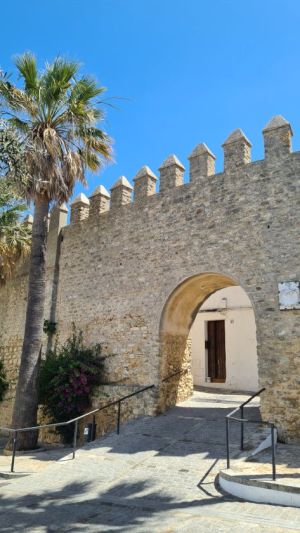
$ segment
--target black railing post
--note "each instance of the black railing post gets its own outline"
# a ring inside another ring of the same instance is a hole
[[[118,401],[118,406],[117,423],[117,434],[121,433],[120,432],[120,423],[121,407],[121,401]]]
[[[78,423],[78,420],[76,420],[74,424],[74,428],[73,443],[73,459],[75,459],[75,455],[77,442]]]
[[[244,448],[244,424],[247,422],[257,423],[261,424],[265,424],[270,427],[271,433],[271,440],[272,462],[272,478],[275,482],[276,478],[276,452],[275,448],[276,444],[275,439],[275,434],[276,426],[272,423],[266,422],[259,420],[252,420],[244,419],[244,407],[254,398],[260,395],[260,394],[267,389],[263,388],[256,393],[251,396],[248,400],[244,402],[238,407],[231,411],[226,417],[226,445],[227,465],[227,469],[231,468],[230,467],[230,430],[229,421],[232,420],[241,424],[240,445],[241,450],[245,449]],[[240,417],[234,416],[239,409],[240,411]]]
[[[226,445],[227,463],[227,469],[231,468],[230,467],[230,453],[229,436],[229,418],[226,418]]]
[[[118,403],[118,410],[117,431],[118,435],[120,433],[121,413],[121,402],[139,394],[147,390],[155,388],[154,384],[147,386],[142,388],[132,393],[122,397],[118,399],[108,403],[101,407],[79,416],[77,419],[74,418],[64,422],[45,424],[38,426],[14,429],[5,427],[0,427],[0,430],[4,430],[9,432],[9,436],[11,433],[13,434],[12,449],[11,472],[14,472],[14,467],[17,445],[18,432],[23,431],[37,431],[41,428],[56,428],[59,426],[65,426],[70,425],[74,423],[73,446],[73,450],[72,455],[74,460],[75,458],[77,443],[78,421],[83,419],[88,416],[94,415],[92,424],[93,428],[93,439],[96,435],[96,422],[94,413],[101,411],[109,407],[114,406]]]
[[[15,472],[14,471],[15,457],[16,453],[17,435],[17,431],[14,431],[13,434],[13,441],[12,452],[11,469],[11,473]]]
[[[94,441],[96,438],[96,420],[95,415],[93,415],[92,430],[92,439],[90,440]]]
[[[272,478],[275,482],[276,478],[276,471],[275,446],[275,429],[274,424],[272,424],[271,429],[271,433],[272,451]]]
[[[245,422],[241,421],[241,436],[240,449],[243,450],[244,448],[244,423]],[[244,417],[244,409],[242,405],[240,408],[240,418],[243,419]]]

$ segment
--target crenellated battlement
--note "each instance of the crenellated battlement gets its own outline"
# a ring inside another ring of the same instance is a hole
[[[134,201],[141,201],[145,199],[149,196],[152,196],[156,191],[156,183],[158,178],[156,176],[148,166],[143,166],[138,172],[134,178]]]
[[[202,143],[197,145],[191,153],[189,157],[190,167],[190,182],[196,182],[199,177],[207,177],[215,174],[215,163],[216,157],[209,149],[205,143]]]
[[[184,185],[184,176],[185,168],[176,155],[172,154],[163,161],[159,169],[159,191],[156,191],[158,176],[146,165],[139,170],[133,179],[134,188],[124,175],[120,177],[111,188],[110,194],[103,185],[98,185],[92,195],[88,198],[82,193],[75,198],[71,205],[71,224],[95,219],[110,211],[114,213],[125,206],[132,205],[144,205],[147,200],[155,195],[163,195],[170,194],[172,190],[180,188]],[[266,164],[278,164],[278,161],[291,153],[291,144],[292,130],[288,121],[279,115],[272,118],[264,128],[263,133],[265,157],[263,161]],[[239,173],[248,165],[252,163],[251,158],[251,143],[245,134],[241,129],[235,129],[224,142],[222,146],[224,153],[224,167],[223,174],[228,175]],[[215,156],[205,143],[200,143],[192,151],[188,157],[189,163],[189,183],[193,184],[200,183],[204,187],[206,178],[212,179],[215,175]]]
[[[251,162],[251,144],[241,129],[236,129],[231,133],[222,146],[224,150],[224,171],[227,172],[236,171],[234,170],[238,169]]]

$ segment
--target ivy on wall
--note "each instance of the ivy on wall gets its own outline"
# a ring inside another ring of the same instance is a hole
[[[6,371],[5,373],[4,363],[2,359],[0,359],[0,400],[1,402],[4,398],[4,397],[9,385],[7,380],[6,377]]]
[[[43,326],[43,332],[46,334],[52,334],[56,333],[57,322],[51,322],[53,321],[47,320],[45,318]]]

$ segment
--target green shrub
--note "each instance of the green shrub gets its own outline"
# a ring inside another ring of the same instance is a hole
[[[1,402],[4,398],[5,392],[7,391],[9,384],[8,386],[8,382],[6,378],[6,374],[4,366],[4,363],[2,359],[0,359],[0,400]]]
[[[53,322],[49,320],[44,320],[43,331],[44,333],[49,335],[50,334],[54,334],[56,331],[57,322]]]
[[[67,340],[63,346],[57,347],[46,354],[46,358],[42,361],[41,365],[39,381],[39,403],[42,404],[43,413],[49,418],[51,422],[62,422],[78,416],[88,411],[91,406],[91,397],[96,386],[100,385],[103,380],[103,367],[105,357],[101,357],[101,345],[99,344],[87,348],[83,344],[82,332],[77,333],[74,327],[71,337]],[[71,442],[74,428],[73,425],[58,427],[57,429],[61,434],[65,443]]]

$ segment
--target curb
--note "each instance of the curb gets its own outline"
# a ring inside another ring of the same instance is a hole
[[[218,482],[222,490],[233,496],[237,497],[244,500],[259,503],[265,503],[285,506],[300,507],[300,486],[285,485],[278,482],[264,480],[250,479],[237,475],[231,471],[220,471],[218,477]]]

